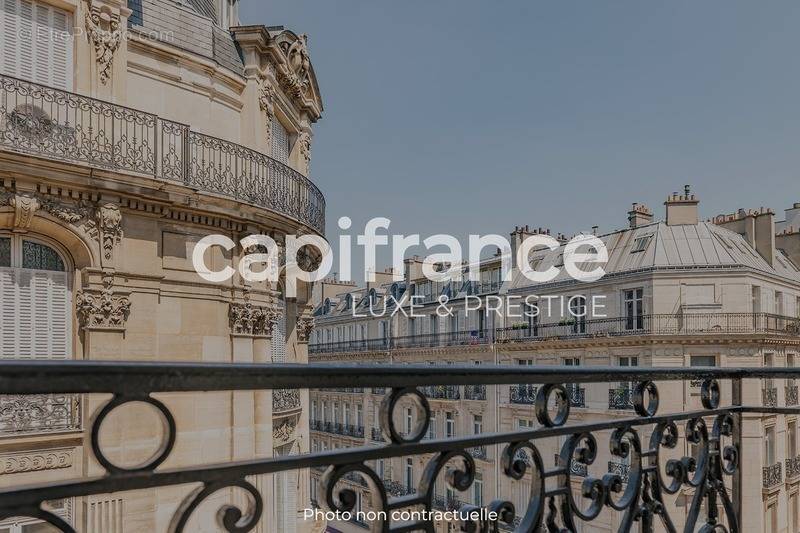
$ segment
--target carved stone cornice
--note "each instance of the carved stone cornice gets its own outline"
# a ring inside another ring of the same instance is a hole
[[[104,275],[103,280],[103,289],[98,293],[93,293],[83,290],[76,293],[76,309],[81,327],[90,330],[124,330],[127,319],[130,313],[131,303],[127,296],[115,296],[113,289],[114,275]]]
[[[301,316],[297,320],[296,325],[297,341],[301,343],[308,343],[312,329],[313,331],[314,324],[314,318]]]
[[[119,14],[111,12],[106,6],[102,8],[95,5],[89,0],[87,7],[85,18],[86,33],[89,40],[93,45],[101,83],[105,85],[110,80],[112,73],[114,55],[119,47],[122,37],[122,31]]]
[[[73,458],[74,454],[72,449],[54,449],[50,450],[32,451],[11,453],[0,456],[0,475],[68,468],[73,465]]]
[[[232,334],[262,336],[268,337],[272,335],[272,330],[280,315],[278,311],[274,309],[265,307],[255,306],[249,300],[242,303],[230,303],[229,317]]]

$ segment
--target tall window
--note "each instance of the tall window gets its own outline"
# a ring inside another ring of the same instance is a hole
[[[775,430],[774,426],[766,427],[765,434],[766,432],[764,443],[765,463],[768,467],[776,463],[775,446]]]
[[[334,402],[333,405],[332,418],[332,422],[334,423],[338,423],[339,421],[339,406],[338,402]]]
[[[364,426],[363,419],[363,407],[361,404],[357,404],[356,407],[356,425],[360,428]]]
[[[413,413],[411,408],[405,408],[405,429],[407,435],[411,435],[413,428]]]
[[[272,157],[281,163],[288,164],[290,152],[290,135],[286,129],[277,117],[273,116],[271,124]]]
[[[349,426],[351,422],[350,417],[350,407],[348,403],[343,404],[343,421],[346,426]]]
[[[409,492],[413,491],[413,462],[412,458],[406,458],[405,463],[405,484],[406,488]]]
[[[796,421],[790,421],[787,425],[787,436],[788,458],[791,459],[797,457],[797,425]]]
[[[450,438],[454,437],[455,433],[455,423],[454,418],[452,412],[449,411],[445,413],[445,437]]]
[[[644,328],[643,288],[637,288],[635,289],[629,289],[624,291],[625,326],[626,330],[636,330]]]
[[[0,234],[0,358],[65,359],[71,357],[72,306],[68,274],[64,260],[56,250],[40,242],[19,236]]]
[[[430,416],[428,430],[428,438],[431,439],[435,439],[436,437],[436,416],[433,412]]]
[[[323,423],[327,422],[327,403],[324,399],[321,404],[321,420]]]
[[[483,425],[482,416],[478,415],[474,415],[473,424],[473,433],[477,435],[482,433],[483,432],[482,427],[483,429]]]
[[[586,314],[587,310],[586,305],[586,298],[583,296],[574,296],[569,300],[570,316],[570,320],[572,323],[572,332],[576,334],[581,334],[586,333]]]
[[[482,474],[478,472],[475,474],[475,478],[473,484],[473,502],[475,506],[481,507],[483,504],[483,483]]]
[[[315,400],[311,402],[311,410],[310,417],[312,421],[317,419],[317,401]]]
[[[3,74],[66,90],[71,90],[73,73],[73,49],[74,41],[72,33],[73,24],[70,13],[41,1],[29,0],[4,0],[0,6],[0,70]]]

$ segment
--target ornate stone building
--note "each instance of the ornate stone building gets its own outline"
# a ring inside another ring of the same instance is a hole
[[[6,0],[0,10],[0,358],[223,362],[307,362],[311,287],[302,284],[296,297],[284,298],[282,284],[248,283],[237,274],[222,284],[203,281],[192,265],[193,246],[206,235],[222,234],[236,242],[247,234],[267,234],[280,244],[287,234],[324,234],[325,199],[309,178],[313,124],[321,117],[322,105],[306,37],[279,26],[240,25],[236,0]],[[176,467],[291,454],[309,450],[308,395],[293,390],[158,395],[174,415],[178,430],[175,450],[163,467]],[[91,457],[83,429],[104,398],[75,395],[0,396],[0,487],[99,475],[104,471]],[[193,487],[177,487],[50,502],[78,530],[99,533],[167,531],[171,512]],[[123,406],[104,422],[99,438],[106,458],[118,467],[133,468],[159,450],[158,412],[141,403]],[[252,480],[265,497],[265,516],[257,531],[296,531],[298,509],[308,506],[308,474],[294,472]],[[210,271],[236,266],[244,251],[239,247],[224,253],[217,247],[204,257]],[[199,511],[190,531],[216,531],[213,505]],[[32,520],[0,520],[0,533],[39,532]],[[210,498],[217,504],[245,496],[227,488]]]
[[[312,362],[376,362],[396,364],[479,364],[620,367],[643,366],[797,367],[800,354],[800,276],[795,209],[787,211],[787,222],[776,222],[771,210],[743,211],[705,221],[699,219],[698,200],[688,191],[667,197],[665,218],[658,222],[646,206],[633,204],[626,228],[599,237],[610,251],[605,277],[590,283],[575,282],[564,270],[551,283],[534,283],[514,269],[508,282],[499,284],[499,257],[481,264],[481,283],[432,283],[422,277],[410,259],[402,280],[365,288],[340,287],[338,296],[330,294],[316,308],[317,324],[310,348]],[[800,531],[800,454],[797,416],[777,414],[744,414],[742,427],[743,449],[750,450],[741,464],[743,479],[741,531],[769,533]],[[422,389],[431,407],[427,439],[462,437],[480,433],[503,433],[544,427],[536,413],[537,384],[517,385],[426,386]],[[312,451],[386,443],[379,420],[385,389],[366,388],[311,391]],[[518,482],[503,474],[500,447],[488,446],[468,450],[475,463],[475,479],[466,492],[456,491],[437,478],[432,504],[439,510],[459,509],[466,504],[484,506],[498,499],[512,502],[520,518],[533,494],[530,470]],[[571,423],[589,423],[634,417],[634,383],[567,384]],[[383,478],[387,493],[394,496],[427,493],[420,489],[430,455],[377,460],[369,465]],[[598,450],[591,464],[571,462],[572,495],[583,509],[588,502],[581,499],[583,479],[613,473],[627,480],[631,460],[609,453],[610,431],[597,434]],[[793,379],[744,380],[742,405],[798,406],[798,385]],[[509,304],[500,317],[485,307],[464,317],[462,301],[468,296],[498,296],[521,307],[526,296],[553,297],[551,311],[541,298],[539,317],[509,316]],[[660,414],[689,412],[700,408],[699,382],[659,382]],[[402,313],[357,319],[371,303],[380,311],[388,297],[405,292],[422,296],[426,303],[412,320]],[[535,250],[528,259],[538,272],[564,265],[564,246],[554,250]],[[694,489],[686,488],[667,498],[670,517],[682,520],[688,515]],[[577,527],[582,531],[618,531],[622,515],[605,508],[595,521]],[[536,440],[547,467],[554,467],[566,437]],[[407,434],[415,434],[419,410],[408,402],[394,423]],[[345,481],[358,493],[357,507],[370,511],[372,495],[363,478],[352,476]],[[682,427],[674,450],[659,463],[664,469],[668,459],[697,455]],[[527,235],[550,231],[520,227],[510,235],[513,251]],[[447,296],[455,316],[438,316],[435,310],[440,296]],[[364,530],[365,524],[347,523],[334,526],[347,532]],[[732,391],[728,384],[721,389],[723,405],[731,405]],[[459,531],[455,523],[439,523],[438,531]],[[312,485],[312,501],[325,501],[317,486]],[[312,480],[319,482],[321,472],[311,471]],[[645,443],[652,428],[642,428]],[[622,497],[626,482],[614,499]]]

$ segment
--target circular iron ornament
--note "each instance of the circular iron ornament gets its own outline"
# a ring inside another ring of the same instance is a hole
[[[588,477],[582,483],[581,497],[591,500],[588,506],[585,510],[579,506],[571,489],[572,483],[572,466],[574,462],[587,466],[592,465],[597,457],[598,448],[595,437],[590,433],[580,433],[571,435],[564,444],[557,458],[561,472],[559,478],[559,484],[566,492],[570,512],[566,513],[562,510],[562,518],[566,527],[571,531],[576,531],[573,515],[575,515],[584,521],[591,521],[599,515],[605,502],[605,489],[600,479]]]
[[[336,486],[342,479],[355,473],[361,475],[368,485],[372,496],[372,508],[376,511],[384,511],[384,513],[378,513],[378,517],[375,530],[384,531],[383,519],[379,517],[388,515],[388,496],[383,482],[375,471],[363,464],[353,464],[329,467],[322,477],[320,483],[324,494],[323,505],[330,511],[341,513],[352,512],[357,502],[357,495],[354,490],[347,488],[342,489],[337,495],[334,490]]]
[[[733,475],[739,467],[739,448],[732,443],[723,447],[720,457],[720,467],[725,475]],[[735,423],[734,417],[729,413],[724,413],[716,417],[712,431],[712,438],[720,444],[722,437],[732,437],[734,433]]]
[[[119,395],[114,397],[96,411],[91,420],[91,447],[96,460],[111,474],[152,471],[166,460],[174,447],[177,432],[174,417],[163,403],[149,396],[123,396]],[[115,409],[125,404],[138,402],[147,404],[155,407],[159,414],[162,422],[162,441],[157,451],[150,459],[135,467],[125,468],[114,464],[106,457],[101,448],[99,440],[100,431],[105,418]]]
[[[383,398],[380,407],[380,422],[383,436],[394,444],[403,444],[419,442],[427,432],[430,423],[431,409],[427,399],[416,387],[407,387],[403,388],[395,388]],[[405,397],[410,397],[416,407],[418,424],[417,430],[408,436],[403,436],[397,429],[394,420],[394,414],[400,400]]]
[[[693,457],[684,457],[685,469],[687,475],[685,482],[695,488],[700,486],[705,479],[707,472],[706,472],[709,459],[709,439],[708,430],[705,421],[701,418],[693,418],[687,421],[685,433],[687,441],[697,445],[697,455]],[[688,472],[694,472],[694,476],[688,476]]]
[[[49,511],[37,507],[28,509],[16,509],[12,512],[0,513],[0,522],[9,518],[20,517],[38,519],[56,528],[62,533],[76,533],[75,529],[61,517]]]
[[[263,497],[253,485],[243,479],[234,481],[223,481],[204,484],[193,491],[185,498],[176,511],[168,528],[168,533],[183,533],[187,524],[193,513],[209,496],[223,489],[240,488],[248,494],[248,509],[246,514],[236,506],[228,504],[222,506],[217,512],[217,521],[219,526],[229,533],[246,533],[254,529],[263,515]]]
[[[659,396],[657,387],[653,381],[644,381],[638,383],[634,391],[633,399],[634,409],[639,416],[646,417],[651,417],[655,415],[659,406]],[[646,391],[649,399],[646,407],[644,404],[644,397]]]
[[[538,390],[535,402],[535,414],[540,424],[547,427],[554,427],[563,426],[569,418],[570,410],[570,400],[564,385],[558,384],[545,384]],[[556,414],[555,419],[551,417],[548,407],[550,396],[554,391],[556,395]]]
[[[531,486],[529,500],[525,515],[521,517],[520,525],[517,531],[528,532],[537,531],[542,522],[545,510],[546,494],[546,473],[542,457],[537,447],[529,441],[518,441],[520,442],[509,443],[503,451],[501,458],[501,464],[505,475],[517,481],[523,478],[529,465],[522,457],[522,453],[530,452],[530,461],[532,469],[531,476]]]
[[[701,388],[701,400],[702,404],[705,409],[715,409],[720,405],[721,393],[720,386],[717,380],[712,379],[708,379],[703,381]]]

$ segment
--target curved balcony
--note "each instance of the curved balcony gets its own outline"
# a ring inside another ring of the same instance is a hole
[[[186,186],[195,190],[216,194],[275,212],[324,233],[325,209],[324,196],[308,178],[284,164],[261,153],[231,142],[191,131],[189,126],[160,118],[156,115],[7,76],[0,74],[0,150],[20,153],[98,168],[147,175],[157,180]]]

